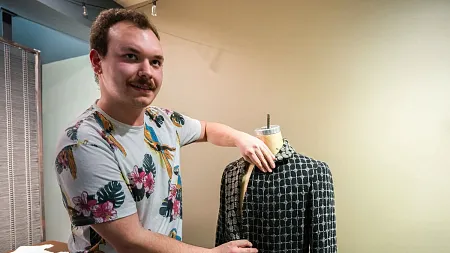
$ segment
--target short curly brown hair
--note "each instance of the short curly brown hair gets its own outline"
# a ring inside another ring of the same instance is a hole
[[[141,29],[150,29],[156,36],[160,40],[159,34],[156,28],[150,21],[145,14],[135,10],[127,9],[109,9],[101,12],[100,13],[95,20],[92,25],[90,35],[90,45],[91,49],[95,49],[101,56],[105,56],[107,54],[108,42],[108,35],[110,27],[114,25],[119,22],[126,21],[133,23],[137,27]]]

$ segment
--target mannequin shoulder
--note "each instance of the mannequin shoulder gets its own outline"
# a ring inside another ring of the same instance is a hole
[[[329,167],[328,162],[316,158],[311,156],[306,155],[299,153],[295,152],[293,156],[296,162],[301,164],[303,168],[307,168],[322,171],[326,171],[327,173],[331,172]]]
[[[244,168],[250,164],[244,160],[245,159],[241,157],[241,158],[234,160],[230,162],[226,165],[225,166],[224,170],[224,174],[233,173],[234,173],[240,169]]]

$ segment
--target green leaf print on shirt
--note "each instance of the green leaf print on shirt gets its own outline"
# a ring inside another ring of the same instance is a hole
[[[160,128],[164,122],[164,118],[163,116],[158,114],[158,113],[154,108],[150,107],[148,107],[147,109],[146,107],[145,114],[153,121],[154,121],[158,128]]]
[[[185,123],[185,121],[184,117],[180,114],[176,112],[173,112],[170,117],[170,118],[174,125],[178,127],[182,127]]]
[[[170,222],[178,218],[182,218],[182,193],[181,176],[179,172],[179,167],[178,165],[174,167],[174,173],[177,177],[177,182],[172,184],[170,179],[169,181],[168,196],[164,199],[159,211],[162,216],[166,217],[170,217]]]
[[[129,187],[131,190],[135,202],[141,201],[144,197],[149,198],[154,191],[155,186],[156,168],[152,158],[150,154],[145,154],[143,162],[143,167],[141,168],[135,165],[132,172],[128,174],[128,177],[130,182]]]
[[[77,134],[78,132],[79,126],[80,128],[81,123],[83,123],[83,120],[79,120],[75,125],[70,127],[65,130],[66,131],[66,135],[72,140],[76,141],[78,138]]]
[[[76,196],[72,198],[73,207],[68,205],[67,208],[72,221],[75,226],[82,226],[114,220],[117,216],[117,210],[124,202],[125,196],[121,183],[116,181],[111,181],[103,187],[98,190],[96,194],[90,194],[86,191],[83,191],[80,196]],[[67,198],[65,202],[67,205]]]
[[[112,202],[114,206],[114,208],[118,208],[119,207],[124,203],[125,195],[122,189],[122,185],[118,182],[116,181],[112,181],[102,188],[97,192],[98,201],[99,203]]]
[[[153,161],[152,155],[146,154],[144,156],[143,164],[143,168],[144,168],[146,173],[150,173],[156,174],[156,167]]]
[[[185,123],[185,119],[184,119],[183,115],[177,112],[167,109],[163,108],[165,109],[162,109],[170,118],[173,124],[178,127],[182,127]]]

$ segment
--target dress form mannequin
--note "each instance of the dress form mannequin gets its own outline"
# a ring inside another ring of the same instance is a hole
[[[259,172],[257,168],[242,157],[229,163],[225,168],[221,181],[219,214],[217,219],[216,238],[215,246],[234,240],[246,239],[252,242],[253,246],[261,253],[309,252],[314,253],[336,253],[337,249],[334,189],[331,171],[326,162],[314,159],[297,152],[289,142],[282,134],[278,125],[268,125],[255,129],[256,137],[263,141],[275,156],[276,167],[272,172],[266,173]]]
[[[262,127],[255,130],[256,136],[266,144],[273,154],[277,154],[283,145],[283,138],[281,133],[280,126],[276,125],[272,125],[269,127]]]
[[[256,137],[263,141],[274,155],[277,154],[283,145],[283,138],[281,133],[280,126],[276,125],[270,125],[270,117],[271,116],[267,115],[267,126],[256,129],[255,130]],[[254,168],[254,164],[251,164],[242,178],[241,185],[242,186],[240,194],[240,209],[242,214],[242,206],[245,195],[249,180]]]

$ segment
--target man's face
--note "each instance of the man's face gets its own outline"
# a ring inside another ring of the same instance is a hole
[[[108,35],[108,49],[107,54],[103,57],[98,56],[98,60],[96,63],[95,56],[96,52],[91,52],[91,60],[95,69],[100,69],[101,73],[99,77],[101,92],[103,99],[107,99],[109,103],[116,103],[125,105],[129,105],[136,108],[143,108],[151,104],[160,90],[163,76],[163,52],[159,40],[150,29],[143,30],[128,22],[119,22],[110,28]]]

